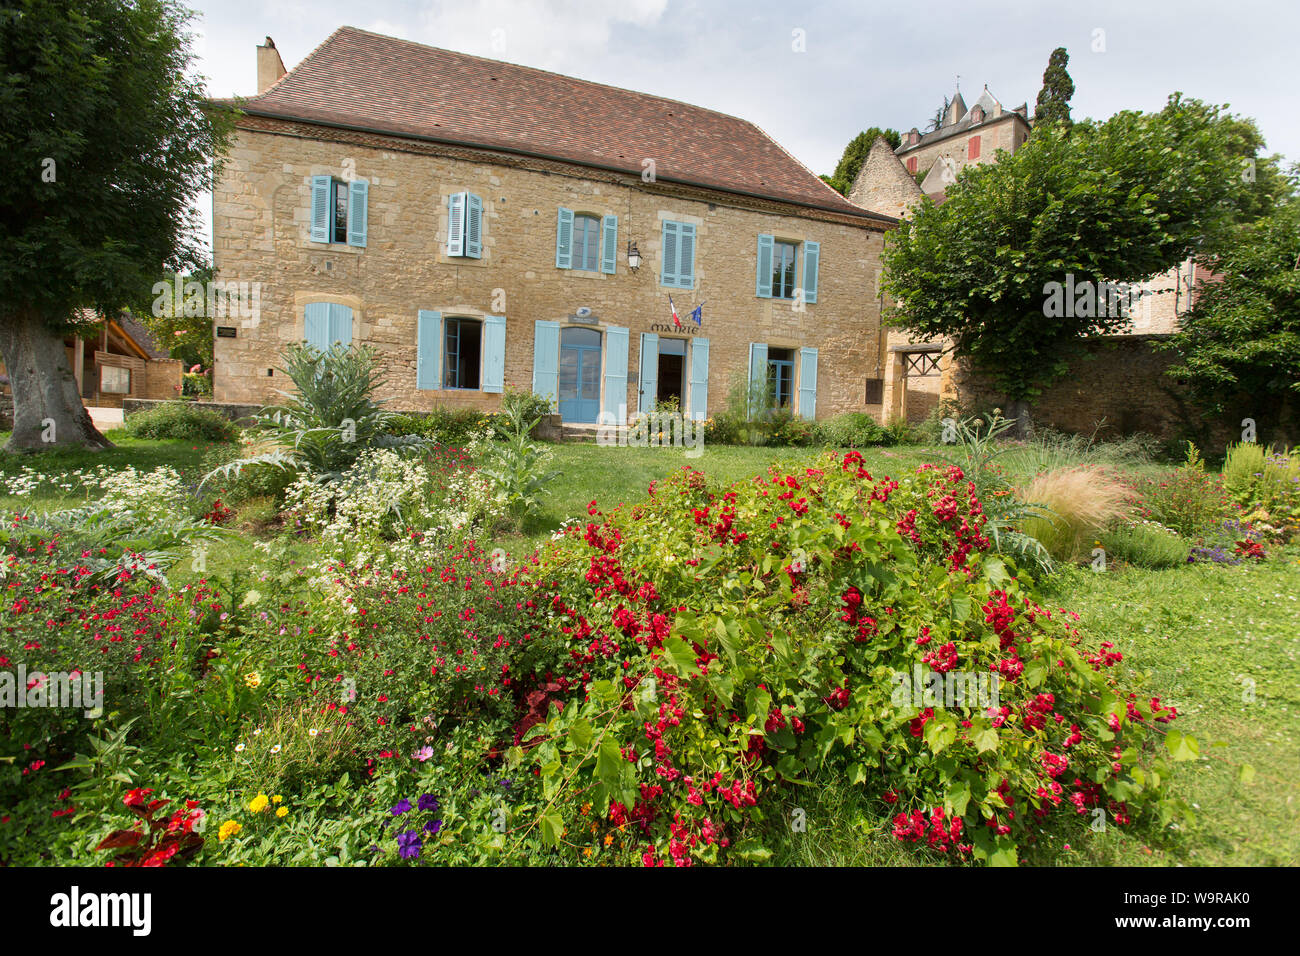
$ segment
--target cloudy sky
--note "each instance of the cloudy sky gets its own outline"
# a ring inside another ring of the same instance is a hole
[[[1300,161],[1294,41],[1300,22],[1300,9],[1293,1],[1105,0],[1036,3],[1031,0],[934,0],[915,4],[866,0],[779,2],[767,0],[522,0],[188,0],[200,13],[195,49],[214,96],[255,93],[255,46],[271,35],[290,70],[340,25],[349,25],[471,54],[483,55],[702,105],[753,121],[816,173],[831,173],[847,140],[866,127],[922,128],[958,83],[969,104],[987,86],[1007,108],[1035,100],[1051,49],[1066,46],[1076,90],[1072,103],[1074,117],[1106,117],[1121,109],[1158,110],[1174,90],[1256,118],[1272,151]]]

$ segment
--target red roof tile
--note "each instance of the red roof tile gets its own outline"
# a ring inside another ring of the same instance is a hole
[[[658,179],[785,201],[890,222],[845,200],[752,123],[704,108],[535,69],[444,50],[343,26],[267,91],[246,101],[247,112],[521,153],[640,174],[643,159],[653,159]]]

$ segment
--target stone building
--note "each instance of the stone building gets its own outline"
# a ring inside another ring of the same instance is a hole
[[[1027,103],[1007,111],[986,86],[975,103],[967,109],[959,88],[947,105],[938,128],[923,134],[915,126],[905,135],[896,153],[908,172],[914,175],[924,173],[921,186],[924,193],[940,201],[947,185],[954,181],[956,173],[966,165],[995,162],[998,150],[1013,153],[1027,140],[1030,128]]]
[[[242,103],[231,152],[213,196],[214,260],[220,281],[258,284],[259,309],[216,323],[214,399],[240,403],[268,401],[284,385],[281,350],[291,342],[369,344],[379,352],[387,381],[380,394],[396,409],[497,408],[504,390],[514,387],[551,397],[566,422],[618,419],[672,400],[698,420],[722,408],[734,384],[769,380],[779,404],[810,420],[849,410],[884,416],[879,303],[871,294],[884,234],[897,220],[846,201],[751,123],[701,107],[343,27],[288,73],[270,39],[258,51],[258,93]]]

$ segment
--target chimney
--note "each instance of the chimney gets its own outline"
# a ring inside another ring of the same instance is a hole
[[[271,37],[267,36],[264,45],[257,46],[257,95],[263,93],[287,72]]]

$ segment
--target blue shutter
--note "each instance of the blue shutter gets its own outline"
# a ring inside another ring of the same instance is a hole
[[[488,315],[484,317],[482,333],[482,365],[481,390],[490,393],[502,393],[504,386],[506,323],[505,317]]]
[[[349,183],[348,194],[348,223],[347,236],[349,245],[361,247],[365,247],[367,243],[367,226],[368,180],[358,179]]]
[[[773,261],[774,249],[774,236],[761,233],[758,237],[757,252],[757,272],[756,295],[763,298],[771,298],[772,294]]]
[[[572,251],[574,214],[572,210],[560,207],[557,216],[556,249],[556,268],[567,269],[572,268]]]
[[[664,220],[663,225],[661,248],[662,261],[661,285],[670,286],[676,286],[678,281],[677,273],[679,250],[679,224],[672,221]]]
[[[800,353],[799,406],[798,410],[801,417],[808,420],[814,420],[816,412],[817,373],[818,350],[814,348],[801,348]]]
[[[618,218],[614,214],[603,217],[602,225],[601,270],[607,274],[615,274],[617,261],[617,236]]]
[[[705,338],[695,338],[691,340],[691,362],[689,380],[689,403],[690,415],[693,420],[702,421],[707,418],[707,402],[709,359],[709,340]]]
[[[679,287],[685,289],[693,289],[695,284],[694,271],[696,225],[689,223],[680,223],[679,228],[679,250],[677,274]]]
[[[560,342],[560,327],[558,322],[538,320],[535,323],[533,376],[533,393],[539,397],[548,398],[554,403],[558,401],[558,369]]]
[[[466,198],[467,194],[462,192],[449,195],[448,200],[448,208],[449,212],[446,254],[451,257],[457,257],[465,255],[464,230]]]
[[[817,297],[819,258],[819,242],[807,241],[804,244],[803,288],[804,303],[816,303]]]
[[[311,181],[311,213],[310,236],[312,242],[328,243],[331,239],[330,231],[332,202],[331,194],[333,182],[331,176],[312,176]]]
[[[606,328],[604,392],[604,422],[622,425],[627,424],[627,386],[629,353],[629,333],[627,328],[615,327]]]
[[[337,342],[345,346],[350,346],[352,342],[352,326],[353,322],[352,309],[347,306],[335,303],[330,303],[329,309],[328,344],[332,346]]]
[[[436,311],[418,310],[417,350],[417,375],[416,388],[422,390],[431,390],[440,388],[439,366],[442,349],[442,314]]]
[[[328,350],[330,342],[329,335],[330,303],[309,303],[305,305],[304,318],[304,330],[303,339],[311,346],[322,352]]]
[[[763,388],[765,393],[767,381],[767,366],[768,346],[763,343],[750,343],[749,380],[749,392],[748,397],[749,411],[750,417],[764,409],[754,407],[754,401],[758,394],[758,389]]]
[[[481,258],[482,200],[478,195],[466,193],[464,244],[464,255],[473,258]]]
[[[639,359],[640,363],[638,412],[649,412],[653,410],[657,397],[658,335],[653,333],[641,333]]]

